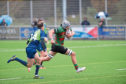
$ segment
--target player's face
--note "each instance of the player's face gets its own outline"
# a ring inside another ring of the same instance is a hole
[[[67,26],[66,29],[67,30],[71,27],[69,26]]]
[[[39,25],[43,23],[43,21],[39,21],[38,23]],[[41,26],[41,29],[44,30],[44,28],[45,27]]]

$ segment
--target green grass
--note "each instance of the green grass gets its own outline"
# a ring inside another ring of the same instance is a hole
[[[85,66],[88,68],[83,72],[79,73],[79,74],[75,72],[75,70],[71,61],[71,58],[68,56],[58,54],[51,60],[43,63],[45,67],[47,68],[43,70],[40,70],[39,75],[45,78],[43,79],[33,79],[34,74],[35,66],[32,67],[31,72],[27,72],[27,68],[21,65],[20,63],[16,62],[12,62],[8,64],[7,65],[7,60],[13,55],[17,55],[18,57],[22,59],[27,60],[26,54],[25,52],[26,42],[24,41],[10,41],[6,40],[8,41],[0,41],[0,84],[126,84],[126,41],[87,41],[83,40],[75,41],[66,41],[64,45],[76,52],[76,54],[79,66]],[[48,45],[48,47],[49,49],[51,45]],[[118,69],[125,69],[123,70],[116,70]],[[14,81],[13,78],[16,78]]]

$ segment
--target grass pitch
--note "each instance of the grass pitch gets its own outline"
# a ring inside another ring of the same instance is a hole
[[[39,75],[42,77],[44,77],[44,79],[33,79],[35,68],[35,66],[32,67],[31,72],[28,72],[26,67],[22,66],[20,63],[16,62],[12,62],[8,64],[7,65],[7,60],[14,55],[18,55],[16,56],[24,60],[26,60],[27,59],[25,51],[26,43],[26,41],[17,41],[13,40],[9,41],[8,40],[6,41],[0,41],[0,84],[126,84],[126,41],[87,41],[83,40],[75,41],[65,41],[65,46],[71,49],[76,52],[77,62],[78,60],[78,65],[82,67],[82,66],[86,66],[88,68],[83,72],[79,73],[79,74],[75,72],[75,70],[71,61],[71,57],[60,54],[58,54],[51,60],[43,63],[46,69],[44,69],[39,71]],[[51,45],[48,45],[49,50]]]

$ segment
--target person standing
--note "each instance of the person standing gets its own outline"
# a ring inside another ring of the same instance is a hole
[[[105,25],[105,19],[103,18],[101,18],[98,24],[99,36],[100,39],[104,39],[104,34],[103,29]]]
[[[1,22],[0,26],[2,30],[1,39],[6,39],[6,29],[7,25],[5,21],[5,19],[3,19],[2,24]]]
[[[89,18],[85,17],[84,18],[84,19],[81,24],[83,26],[89,26],[90,24],[90,23],[87,19]]]

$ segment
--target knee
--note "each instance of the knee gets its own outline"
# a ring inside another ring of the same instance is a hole
[[[48,53],[47,61],[51,60],[53,57],[53,55],[49,54]]]
[[[72,52],[71,56],[76,56],[76,53],[74,52]]]
[[[47,60],[48,61],[52,60],[48,57]]]
[[[49,61],[51,58],[48,56],[44,57],[43,57],[42,61]]]
[[[27,67],[30,68],[32,67],[32,64],[27,64]]]

